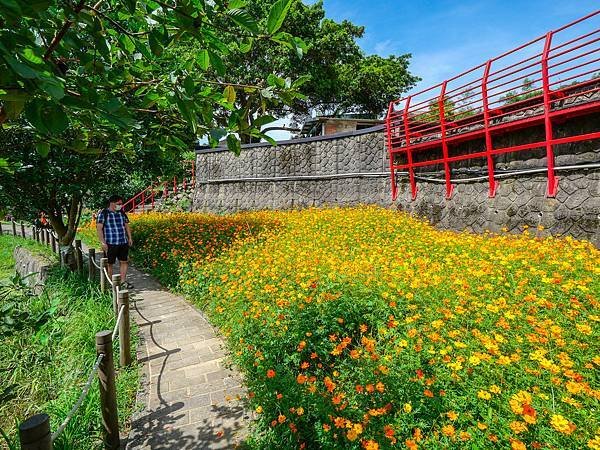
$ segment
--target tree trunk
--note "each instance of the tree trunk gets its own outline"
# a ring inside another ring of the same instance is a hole
[[[70,204],[67,210],[67,223],[64,222],[62,208],[58,207],[55,197],[51,199],[47,213],[48,219],[52,227],[57,234],[60,251],[63,255],[64,260],[66,265],[74,269],[76,265],[75,257],[72,245],[75,238],[81,215],[83,203],[80,195],[74,193],[70,200]]]

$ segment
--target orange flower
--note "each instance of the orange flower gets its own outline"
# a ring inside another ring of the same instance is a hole
[[[453,425],[449,424],[442,427],[442,434],[444,434],[446,436],[450,437],[454,436],[455,432],[455,429]]]
[[[281,414],[280,414],[277,419],[280,424],[285,422],[286,420],[286,416]]]
[[[269,369],[266,374],[267,378],[274,378],[276,376],[276,372],[272,369]]]
[[[303,374],[299,374],[296,379],[299,384],[303,384],[307,381],[307,377]]]
[[[376,442],[372,440],[362,441],[362,446],[364,450],[379,450],[379,444]]]
[[[432,391],[428,389],[426,389],[423,394],[427,397],[432,398],[434,397],[434,395]]]
[[[405,442],[405,444],[408,450],[418,450],[418,448],[417,443],[413,440],[407,439]]]

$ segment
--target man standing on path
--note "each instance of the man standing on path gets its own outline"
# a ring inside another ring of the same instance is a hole
[[[113,265],[118,257],[120,264],[120,274],[122,283],[130,287],[126,282],[126,278],[128,266],[128,257],[129,249],[133,244],[128,216],[121,210],[123,203],[123,198],[117,195],[112,195],[108,201],[108,207],[99,212],[96,221],[97,234],[108,262],[108,274],[112,278],[113,270]]]

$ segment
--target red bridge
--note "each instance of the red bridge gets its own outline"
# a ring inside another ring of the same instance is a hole
[[[397,177],[400,170],[408,174],[413,201],[417,194],[415,168],[443,165],[447,199],[452,196],[451,163],[478,158],[486,159],[489,182],[489,196],[494,198],[497,186],[494,176],[494,155],[537,149],[545,150],[547,165],[547,197],[555,197],[559,183],[555,175],[553,147],[560,144],[600,138],[600,119],[597,131],[576,135],[555,137],[554,126],[575,117],[597,113],[600,109],[600,10],[487,61],[439,84],[390,103],[386,120],[386,143],[389,152],[393,200],[398,196]],[[518,130],[543,125],[545,130],[545,140],[498,148],[494,144],[494,138]],[[480,149],[457,155],[457,144],[476,140],[483,141]]]

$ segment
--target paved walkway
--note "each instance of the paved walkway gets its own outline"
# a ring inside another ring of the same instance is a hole
[[[148,275],[130,267],[129,281],[133,283],[134,304],[132,314],[140,328],[140,343],[138,347],[138,361],[144,364],[144,377],[142,389],[136,402],[144,409],[134,415],[126,449],[227,449],[234,448],[243,441],[245,430],[249,417],[238,398],[245,394],[239,374],[225,367],[223,343],[205,317],[182,298],[167,291]]]
[[[137,396],[136,409],[132,420],[130,433],[126,440],[126,449],[134,450],[233,449],[243,442],[250,417],[239,398],[247,393],[242,385],[239,373],[226,367],[224,344],[204,315],[180,297],[169,292],[151,277],[130,266],[128,279],[135,287],[130,290],[132,303],[131,315],[139,326],[140,340],[137,351],[137,359],[143,366],[142,384]],[[3,224],[5,234],[12,233],[12,228],[7,232],[7,224]],[[31,238],[31,230],[26,227],[26,235]],[[118,264],[114,270],[118,274]]]

